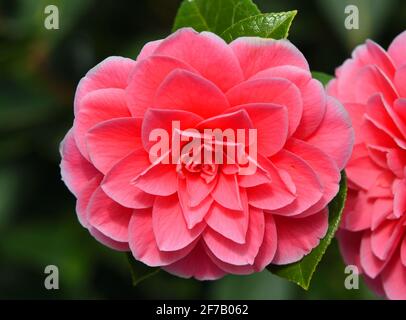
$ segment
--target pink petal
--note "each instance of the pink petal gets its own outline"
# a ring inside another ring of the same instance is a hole
[[[324,191],[321,181],[315,171],[304,160],[293,153],[286,150],[283,150],[271,159],[277,168],[287,171],[290,175],[296,187],[296,196],[294,201],[290,204],[280,209],[273,211],[273,213],[287,216],[291,216],[301,214],[315,204],[322,198]]]
[[[312,78],[308,83],[302,90],[303,110],[303,114],[301,122],[296,132],[296,137],[304,139],[311,135],[319,126],[323,118],[326,111],[327,96],[326,96],[323,85],[318,81]]]
[[[352,123],[355,133],[355,145],[356,145],[365,141],[364,134],[362,128],[364,121],[365,109],[366,109],[364,104],[349,103],[345,103],[344,106],[348,113],[351,119]]]
[[[404,174],[403,170],[406,166],[406,153],[400,149],[391,149],[387,154],[387,160],[388,166],[392,172],[396,175],[401,178],[403,178]]]
[[[178,261],[165,267],[164,266],[164,270],[177,276],[187,278],[193,277],[199,280],[215,280],[223,277],[226,273],[214,264],[208,256],[205,251],[202,244],[198,243],[192,252],[184,258]]]
[[[368,143],[366,144],[380,147],[389,149],[390,148],[398,148],[397,144],[394,141],[392,137],[388,135],[385,131],[377,126],[375,122],[374,124],[369,118],[365,117],[365,120],[362,127],[363,133],[365,137],[365,141]]]
[[[398,254],[391,259],[388,265],[382,273],[382,277],[383,285],[385,292],[388,298],[392,300],[406,300],[406,268],[402,263]]]
[[[398,98],[394,103],[393,108],[401,119],[405,122],[406,122],[406,98]]]
[[[263,240],[265,227],[264,214],[262,210],[250,207],[249,218],[249,223],[245,244],[239,244],[231,240],[224,237],[224,236],[210,228],[207,228],[203,235],[203,239],[210,250],[217,258],[224,262],[231,264],[240,266],[241,265],[253,264]]]
[[[227,273],[238,275],[247,275],[252,273],[255,272],[254,267],[255,266],[247,264],[245,265],[236,265],[224,262],[215,256],[206,245],[204,245],[205,251],[207,255],[214,264],[222,270]]]
[[[360,260],[362,268],[369,277],[374,278],[382,271],[385,266],[385,261],[379,259],[373,254],[371,246],[371,237],[370,232],[365,232],[363,237],[361,241],[360,252]]]
[[[190,201],[190,197],[188,192],[186,188],[186,183],[185,179],[178,178],[178,194],[179,200],[188,228],[190,229],[194,228],[197,224],[201,222],[207,214],[214,200],[211,196],[208,196],[197,205],[193,207],[189,205]]]
[[[401,260],[405,268],[406,266],[406,234],[405,237],[403,239],[401,246]]]
[[[397,246],[400,240],[402,235],[403,227],[399,221],[395,220],[387,220],[380,224],[378,228],[373,231],[371,237],[372,250],[375,256],[382,260],[388,259],[393,251]]]
[[[395,71],[395,67],[391,58],[385,51],[384,49],[372,40],[366,40],[366,50],[361,50],[355,53],[357,57],[364,65],[371,64],[375,65],[383,71],[388,77],[392,77]]]
[[[394,62],[397,67],[399,67],[405,64],[406,58],[406,31],[404,31],[396,37],[392,42],[388,49],[388,54],[390,55]]]
[[[178,59],[188,64],[198,71],[203,77],[211,81],[219,87],[224,92],[237,84],[243,80],[242,72],[238,62],[230,47],[219,37],[212,33],[206,32],[198,33],[190,28],[183,28],[164,40],[162,44],[157,49],[154,54],[168,56]]]
[[[135,208],[139,209],[151,207],[155,197],[152,195],[147,194],[133,185],[133,179],[137,177],[141,173],[150,165],[148,154],[143,150],[137,150],[117,163],[105,177],[102,183],[103,191],[111,198],[123,206],[131,208]]]
[[[93,194],[99,186],[102,179],[102,176],[99,174],[93,178],[83,187],[78,195],[76,205],[76,211],[78,218],[79,222],[86,228],[88,228],[89,227],[89,223],[87,219],[87,211],[89,203],[89,202]]]
[[[374,65],[363,67],[355,79],[353,79],[353,83],[355,81],[356,94],[357,102],[362,103],[366,103],[371,96],[377,93],[382,93],[385,99],[389,103],[391,103],[399,96],[390,80],[379,68]]]
[[[153,100],[160,85],[171,72],[176,69],[182,69],[194,72],[193,68],[181,61],[169,57],[157,56],[152,56],[138,62],[131,75],[129,81],[129,83],[126,89],[128,107],[131,113],[135,117],[142,117],[147,109],[153,106]]]
[[[86,137],[87,143],[87,149],[92,162],[101,172],[105,174],[119,161],[141,147],[141,140],[140,136],[141,132],[141,120],[136,118],[116,118],[118,119],[109,120],[102,122],[95,126],[88,132]]]
[[[139,61],[147,58],[154,54],[154,52],[158,46],[162,43],[163,40],[154,40],[156,41],[151,41],[145,44],[144,46],[137,57],[137,61]]]
[[[356,102],[356,96],[359,90],[354,84],[354,80],[358,75],[360,69],[366,66],[375,66],[381,70],[385,74],[389,77],[393,77],[394,69],[393,64],[388,56],[383,49],[371,41],[367,41],[367,43],[359,46],[353,51],[352,58],[347,60],[341,67],[337,69],[336,73],[339,78],[336,87],[337,96],[343,103],[352,102]]]
[[[249,213],[247,200],[245,194],[244,205],[244,210],[239,211],[226,208],[214,202],[205,218],[205,222],[206,221],[209,227],[216,231],[223,236],[237,243],[241,244],[245,243],[246,239],[246,235],[248,227]]]
[[[129,226],[129,243],[132,254],[138,260],[152,267],[159,266],[165,266],[181,259],[190,253],[197,243],[193,242],[189,245],[179,250],[167,252],[159,250],[153,230],[153,221],[151,211],[150,209],[144,209],[142,210],[136,210],[134,214],[132,215]]]
[[[328,96],[326,112],[323,120],[320,126],[312,136],[306,140],[307,142],[317,147],[325,152],[334,160],[341,171],[345,166],[351,155],[354,139],[354,132],[352,128],[351,121],[349,118],[347,113],[341,104],[336,100]]]
[[[239,175],[238,178],[238,182],[240,187],[247,188],[253,187],[272,182],[272,180],[267,171],[263,170],[262,169],[257,167],[257,171],[253,174],[247,175]]]
[[[252,122],[247,112],[243,108],[242,110],[238,110],[231,113],[222,114],[202,121],[202,122],[197,125],[197,129],[211,129],[215,130],[216,129],[220,129],[224,131],[228,129],[238,130],[239,129],[248,129],[253,128]],[[246,134],[246,138],[248,138],[248,134]],[[235,141],[237,135],[235,135]]]
[[[378,228],[381,223],[388,218],[388,216],[392,214],[393,212],[393,199],[391,198],[384,198],[380,199],[376,199],[373,205],[372,218],[371,230],[373,231]],[[368,211],[367,213],[363,215],[365,215],[369,213]]]
[[[338,167],[332,159],[318,148],[300,140],[296,139],[290,139],[286,147],[286,149],[303,159],[317,174],[323,187],[323,194],[320,200],[306,211],[301,214],[315,213],[321,210],[332,200],[339,190],[339,184],[341,177]]]
[[[238,59],[246,79],[263,70],[266,69],[283,65],[295,66],[309,71],[308,63],[303,55],[293,44],[286,40],[278,40],[249,37],[241,37],[232,42],[230,45]]]
[[[134,185],[146,193],[158,196],[168,196],[174,194],[177,190],[177,174],[175,166],[170,164],[158,164],[153,166],[145,172],[142,173],[135,178],[132,182]]]
[[[338,99],[340,98],[338,91],[338,81],[335,77],[334,79],[330,80],[326,86],[326,90],[327,94]]]
[[[185,130],[193,128],[200,122],[203,120],[201,117],[191,112],[179,110],[153,109],[148,109],[145,113],[142,124],[142,140],[144,147],[147,151],[157,142],[155,141],[151,141],[151,134],[153,130],[158,129],[162,130],[168,134],[169,143],[172,143],[175,133],[173,129],[175,120],[179,125],[178,130]]]
[[[261,246],[255,260],[254,265],[256,271],[259,272],[261,271],[272,262],[276,253],[277,249],[278,237],[275,221],[272,214],[265,213],[265,227],[264,238]]]
[[[281,66],[270,68],[259,72],[249,79],[258,79],[281,78],[286,79],[292,82],[297,86],[301,93],[303,101],[303,116],[299,127],[295,135],[300,138],[304,138],[310,135],[318,127],[324,116],[326,105],[326,95],[322,84],[318,81],[311,78],[311,73],[307,70],[288,65]]]
[[[374,163],[383,169],[389,169],[387,163],[387,154],[389,150],[388,149],[377,146],[368,145],[368,149],[367,149],[369,157],[371,158]]]
[[[361,240],[364,232],[351,232],[344,229],[339,229],[336,234],[336,236],[339,241],[340,250],[343,257],[346,265],[354,265],[358,267],[362,271],[360,263],[360,250]]]
[[[74,104],[75,114],[78,112],[81,107],[81,102],[84,96],[93,91],[101,89],[113,88],[124,89],[127,87],[129,76],[136,64],[135,61],[127,58],[119,57],[109,57],[97,65],[88,72],[84,78],[80,81],[76,91]]]
[[[395,217],[399,217],[403,216],[406,212],[406,180],[401,180],[401,182],[397,184],[395,184],[393,189],[394,193],[394,197],[393,208]]]
[[[262,70],[249,78],[251,80],[258,79],[281,78],[286,79],[292,82],[302,91],[306,86],[311,79],[312,79],[310,71],[296,66],[290,65],[281,65]]]
[[[367,193],[363,191],[356,192],[351,189],[349,189],[344,211],[341,223],[341,226],[349,231],[358,231],[370,228],[371,226],[371,215],[374,209],[374,203],[369,199]]]
[[[211,82],[196,74],[185,70],[178,69],[171,72],[166,78],[157,90],[153,104],[154,107],[165,109],[176,109],[189,111],[206,118],[222,113],[229,105],[227,100],[222,91]]]
[[[100,89],[90,93],[83,98],[81,102],[81,109],[76,115],[73,127],[75,140],[79,149],[84,157],[88,159],[88,154],[86,142],[86,134],[92,127],[103,121],[114,119],[114,118],[129,117],[130,115],[126,102],[125,91],[121,89]]]
[[[281,150],[286,141],[288,133],[288,114],[285,106],[278,105],[267,103],[253,103],[236,106],[226,111],[227,112],[243,109],[247,112],[255,129],[257,129],[257,147],[263,156],[271,156]]]
[[[229,91],[226,94],[231,106],[235,106],[252,103],[271,103],[286,106],[289,118],[289,135],[295,132],[301,120],[303,111],[303,105],[299,89],[291,82],[284,79],[275,78],[273,79],[259,79],[246,81],[234,87]]]
[[[319,244],[320,240],[325,236],[328,226],[328,210],[324,209],[318,213],[304,218],[293,218],[274,215],[278,239],[277,250],[272,263],[277,265],[293,263],[300,260]]]
[[[237,181],[236,175],[227,175],[223,173],[219,173],[217,183],[213,190],[211,194],[215,201],[224,207],[233,210],[243,210],[243,205],[241,200],[239,187]]]
[[[406,97],[406,59],[403,66],[396,70],[394,81],[395,86],[398,92],[401,97]]]
[[[153,228],[158,247],[162,251],[174,251],[179,250],[187,246],[200,236],[205,227],[205,223],[197,224],[193,229],[188,229],[179,201],[177,196],[172,196],[168,197],[157,197],[155,200],[152,214]]]
[[[185,178],[186,184],[186,188],[189,199],[188,205],[192,207],[198,206],[212,191],[216,185],[217,180],[213,179],[210,183],[207,183],[201,178],[199,173],[195,174],[187,174]]]
[[[404,139],[406,136],[406,123],[404,123],[394,111],[391,106],[388,105],[380,94],[376,94],[371,97],[368,101],[366,111],[366,118],[375,124],[379,128],[386,132],[390,136],[395,138]]]
[[[128,227],[133,210],[128,208],[123,207],[107,196],[99,186],[91,197],[87,211],[87,217],[90,225],[112,239],[119,242],[129,242]]]
[[[263,157],[259,156],[259,160],[260,164],[267,172],[271,180],[270,183],[263,184],[247,189],[249,204],[255,207],[260,208],[266,210],[275,210],[287,206],[295,200],[295,195],[286,184],[285,180],[281,178],[281,170],[278,170],[271,161]]]
[[[357,159],[350,161],[347,167],[346,166],[346,171],[348,178],[351,182],[364,189],[367,190],[375,184],[377,179],[381,175],[382,169],[373,162],[370,157],[362,157]]]
[[[60,153],[62,158],[60,166],[61,170],[62,179],[72,193],[77,197],[80,192],[87,184],[92,178],[99,174],[96,168],[82,156],[75,143],[72,129],[68,131],[68,132],[63,140],[60,145]]]
[[[102,233],[95,228],[90,227],[92,228],[89,229],[90,234],[98,241],[105,246],[114,250],[127,252],[125,251],[130,251],[129,246],[127,242],[119,242],[112,239]]]

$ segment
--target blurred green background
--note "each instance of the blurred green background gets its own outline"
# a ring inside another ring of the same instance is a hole
[[[180,0],[143,0],[131,1],[97,0],[0,0],[0,298],[54,298],[186,298],[259,299],[361,299],[374,298],[362,282],[359,290],[345,290],[344,285],[344,267],[335,242],[321,263],[308,293],[297,287],[266,272],[250,276],[228,276],[217,282],[201,282],[176,278],[162,271],[133,289],[125,255],[108,249],[96,242],[78,222],[75,213],[75,199],[60,180],[58,144],[73,122],[72,104],[75,88],[80,78],[93,66],[108,56],[121,55],[135,58],[144,42],[168,36]],[[265,12],[299,9],[290,32],[290,40],[300,48],[308,59],[312,69],[330,73],[348,57],[353,47],[370,37],[386,48],[395,36],[405,29],[406,13],[406,2],[402,0],[324,0],[314,1],[288,0],[256,0],[257,5]],[[357,4],[360,11],[360,29],[349,31],[344,28],[344,8],[346,4]],[[50,4],[58,5],[60,15],[60,30],[46,30],[44,26],[44,8]],[[46,290],[44,286],[44,267],[51,264],[59,266],[60,290]]]

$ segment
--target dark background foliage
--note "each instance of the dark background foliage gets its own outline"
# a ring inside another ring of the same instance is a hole
[[[228,276],[218,282],[201,282],[176,278],[162,271],[133,289],[125,255],[108,249],[96,242],[78,222],[75,215],[75,200],[60,180],[58,145],[73,121],[72,101],[77,82],[90,68],[108,56],[121,55],[135,58],[144,42],[168,36],[180,0],[139,0],[135,1],[89,0],[0,0],[0,298],[219,298],[274,299],[297,298],[308,299],[351,298],[358,299],[373,298],[362,282],[360,290],[345,290],[344,285],[344,266],[339,255],[336,243],[332,245],[318,269],[309,292],[305,292],[293,284],[265,272],[245,277]],[[370,37],[386,48],[393,37],[405,29],[406,13],[406,2],[401,0],[325,0],[311,1],[289,0],[255,0],[263,12],[299,10],[290,32],[290,40],[300,48],[308,59],[312,69],[330,73],[349,56],[352,48]],[[345,4],[358,4],[360,11],[361,30],[348,31],[344,27],[344,8]],[[47,291],[44,287],[44,267],[51,264],[58,265],[60,274],[60,289]],[[60,12],[60,30],[46,30],[44,26],[44,7],[49,4],[57,5]]]

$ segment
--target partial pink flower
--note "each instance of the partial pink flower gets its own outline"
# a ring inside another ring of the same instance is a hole
[[[337,78],[329,84],[328,92],[342,102],[351,116],[356,135],[354,150],[352,157],[346,169],[350,184],[349,195],[339,235],[342,253],[347,264],[356,265],[365,277],[366,281],[376,293],[392,299],[406,299],[406,121],[406,30],[393,41],[387,52],[374,42],[369,41],[355,49],[351,59],[347,60],[336,72]]]
[[[93,69],[80,81],[75,98],[75,121],[61,145],[63,179],[77,199],[77,214],[82,225],[101,243],[118,250],[130,250],[135,258],[150,266],[158,266],[176,275],[204,280],[220,278],[228,273],[245,274],[263,270],[268,264],[288,264],[299,260],[313,249],[325,235],[328,226],[326,206],[338,192],[340,173],[350,157],[353,141],[353,131],[347,113],[338,101],[326,95],[320,82],[312,79],[306,59],[289,41],[254,38],[241,38],[228,45],[216,35],[208,32],[198,33],[191,29],[182,29],[163,40],[147,43],[136,60],[117,57],[108,58]],[[171,164],[150,161],[149,152],[152,147],[149,136],[156,129],[172,130],[172,121],[179,121],[181,134],[194,127],[199,133],[206,129],[256,129],[258,153],[255,161],[256,171],[249,175],[242,175],[238,164],[207,165],[203,163]]]

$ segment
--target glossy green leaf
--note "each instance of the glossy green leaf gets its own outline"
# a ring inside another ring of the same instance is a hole
[[[193,27],[197,32],[205,31],[209,31],[220,34],[231,26],[244,19],[253,16],[261,14],[261,13],[254,3],[250,0],[184,0],[179,9],[174,24],[173,31],[183,27]]]
[[[318,80],[325,86],[329,83],[328,82],[334,78],[334,76],[321,72],[313,71],[312,73],[312,77]]]
[[[141,282],[156,274],[161,270],[158,268],[152,268],[145,265],[135,260],[131,253],[126,253],[127,259],[129,263],[132,281],[132,286],[136,286]]]
[[[262,14],[246,18],[236,23],[225,30],[221,35],[222,38],[228,42],[230,42],[239,37],[246,36],[256,36],[264,38],[282,39],[287,38],[290,26],[297,12],[296,9],[295,11],[281,12],[276,13]]]
[[[338,228],[347,195],[347,181],[344,171],[342,175],[339,192],[329,205],[329,227],[326,236],[321,240],[319,245],[309,254],[299,261],[291,264],[281,266],[271,265],[267,267],[271,272],[283,278],[285,278],[295,283],[306,290],[309,288],[312,277],[317,267],[330,244]]]

